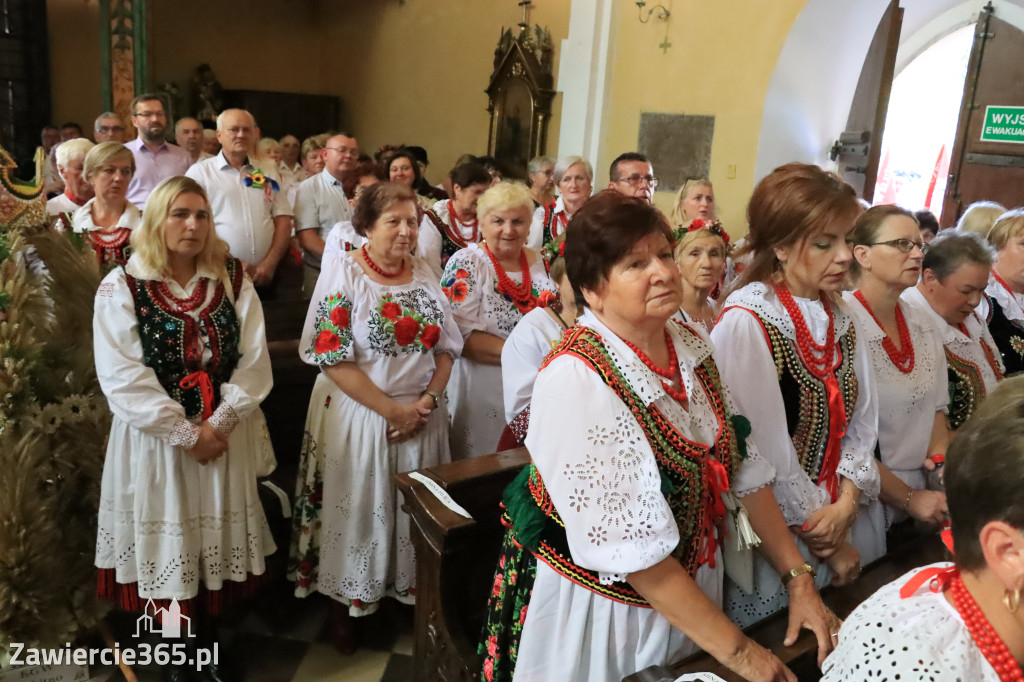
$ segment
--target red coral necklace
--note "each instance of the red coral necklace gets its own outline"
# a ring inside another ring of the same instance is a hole
[[[913,371],[915,364],[915,357],[913,345],[908,326],[901,308],[897,302],[896,311],[896,319],[901,346],[898,350],[887,334],[883,338],[882,344],[890,360],[900,372],[906,374]],[[857,290],[853,294],[884,333],[884,328],[861,291]]]
[[[662,385],[667,394],[679,402],[687,402],[688,396],[682,378],[677,355],[669,332],[665,329],[664,334],[669,356],[669,367],[665,369],[657,366],[645,352],[635,345],[625,339],[621,340],[633,351],[646,367],[669,382],[661,381]],[[680,388],[676,390],[672,384],[677,380]]]
[[[798,350],[805,365],[812,375],[819,379],[823,379],[829,375],[838,364],[838,360],[833,361],[837,354],[836,347],[834,315],[828,302],[822,297],[821,302],[828,318],[828,324],[825,344],[819,344],[814,341],[806,322],[789,289],[783,283],[775,286],[776,294],[792,320],[794,326]]]
[[[534,299],[532,295],[532,282],[525,248],[520,250],[520,264],[522,276],[522,284],[516,285],[509,277],[485,242],[484,249],[491,261],[496,274],[498,291],[515,302],[526,304],[532,303]]]
[[[458,245],[462,248],[467,247],[469,243],[476,243],[478,240],[478,219],[475,218],[468,221],[463,221],[459,216],[455,208],[453,201],[448,199],[448,210],[452,225],[452,229],[449,237]],[[472,228],[472,235],[470,240],[465,240],[462,236],[458,225],[464,225]]]
[[[403,275],[405,268],[405,261],[403,257],[401,268],[395,272],[390,272],[386,271],[375,263],[370,256],[367,249],[366,244],[361,247],[362,254],[368,266],[375,272],[381,276],[387,278],[393,278]]]
[[[157,291],[167,304],[172,304],[177,312],[186,312],[195,308],[198,303],[205,299],[207,291],[207,285],[209,280],[205,278],[201,278],[197,283],[191,295],[183,299],[178,298],[172,294],[167,284],[162,281],[157,284]]]
[[[989,622],[973,597],[966,588],[961,577],[957,575],[950,583],[949,589],[953,604],[963,620],[974,642],[997,673],[1002,682],[1019,682],[1024,680],[1024,672],[1011,654],[1005,643]]]

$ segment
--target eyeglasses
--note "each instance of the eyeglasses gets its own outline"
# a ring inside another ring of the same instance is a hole
[[[118,125],[114,125],[112,126],[101,126],[95,127],[95,132],[107,133],[116,132],[123,132],[125,127]]]
[[[908,239],[894,239],[866,245],[868,246],[885,245],[894,247],[905,254],[909,254],[916,246],[924,255],[929,249],[929,244],[923,242],[919,242]]]
[[[329,146],[324,148],[336,152],[340,154],[347,154],[345,153],[356,155],[358,154],[358,148],[334,147]]]
[[[624,182],[634,187],[639,186],[642,182],[646,182],[652,189],[656,189],[659,183],[659,179],[651,175],[642,176],[640,175],[633,175],[625,178],[620,178],[615,182]]]

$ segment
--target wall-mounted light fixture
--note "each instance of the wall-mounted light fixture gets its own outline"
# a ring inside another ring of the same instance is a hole
[[[647,23],[654,14],[656,19],[667,20],[671,14],[669,10],[659,3],[647,10],[646,19],[644,15],[644,10],[647,4],[644,0],[636,0],[635,4],[637,5],[639,12],[639,19],[641,23]]]

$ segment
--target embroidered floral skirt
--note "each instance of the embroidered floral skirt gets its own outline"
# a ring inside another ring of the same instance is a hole
[[[392,475],[450,461],[448,438],[448,416],[444,405],[433,411],[426,426],[412,439],[396,444],[387,444],[385,418],[345,395],[325,374],[319,375],[314,386],[307,416],[305,437],[298,470],[288,577],[296,582],[295,594],[301,598],[318,591],[348,606],[352,616],[373,614],[380,600],[388,595],[410,605],[415,600],[415,556],[410,534],[410,516],[401,510]]]
[[[226,587],[232,594],[265,572],[264,557],[276,550],[257,492],[257,454],[270,447],[262,414],[258,411],[242,419],[230,436],[228,452],[203,466],[173,445],[135,429],[114,415],[102,477],[95,565],[100,569],[98,592],[128,608],[132,599],[176,600],[183,602]]]
[[[517,545],[511,532],[507,532],[500,552],[491,596],[488,603],[487,618],[483,634],[483,640],[478,647],[478,653],[484,656],[482,679],[488,682],[508,681],[512,679],[517,659],[519,644],[536,575],[537,561],[533,554]]]

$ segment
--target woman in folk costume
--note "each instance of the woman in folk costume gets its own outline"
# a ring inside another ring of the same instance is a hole
[[[538,207],[534,212],[527,243],[529,247],[538,250],[564,233],[569,221],[573,216],[591,196],[593,191],[593,168],[588,161],[578,156],[567,156],[559,159],[554,169],[554,179],[559,195],[553,204]]]
[[[754,254],[751,264],[737,282],[711,335],[727,385],[733,386],[738,409],[750,419],[757,448],[775,469],[770,482],[776,499],[806,562],[781,576],[765,562],[757,560],[753,594],[730,582],[727,586],[727,613],[744,627],[786,607],[788,578],[797,573],[815,575],[818,585],[849,582],[860,573],[859,553],[850,542],[849,530],[862,504],[878,496],[879,476],[873,455],[877,431],[877,412],[871,382],[869,357],[857,342],[852,317],[840,296],[852,256],[847,240],[861,209],[851,186],[814,165],[792,163],[774,170],[756,186],[748,207],[748,245]]]
[[[501,360],[506,340],[523,316],[538,307],[545,307],[557,299],[557,288],[547,273],[545,263],[539,253],[525,246],[533,201],[526,187],[518,183],[500,182],[486,191],[480,199],[478,211],[483,241],[456,252],[447,263],[441,284],[451,303],[453,313],[464,338],[463,354],[455,368],[449,398],[452,402],[452,457],[457,460],[489,454],[496,450],[505,426]]]
[[[503,521],[508,530],[499,560],[480,652],[485,656],[482,679],[615,681],[644,667],[675,661],[702,648],[745,678],[755,680],[795,680],[775,656],[745,636],[721,611],[724,533],[720,527],[729,508],[741,519],[729,533],[738,533],[745,517],[731,492],[735,490],[754,511],[749,521],[764,541],[763,551],[780,567],[803,561],[763,480],[771,471],[753,448],[747,449],[748,423],[732,413],[730,397],[720,381],[711,345],[701,326],[670,320],[680,306],[679,275],[672,258],[671,232],[663,215],[643,201],[608,190],[592,198],[569,226],[565,255],[567,272],[584,312],[547,358],[534,385],[527,443],[532,460],[505,492]],[[838,621],[822,604],[808,575],[796,577],[787,642],[792,643],[801,625],[814,629],[824,658]]]
[[[72,215],[71,224],[73,233],[83,239],[95,252],[102,271],[107,272],[117,266],[126,264],[130,250],[130,236],[141,220],[141,212],[127,200],[126,193],[135,169],[134,154],[118,142],[104,142],[93,147],[85,157],[83,175],[84,179],[91,184],[94,196]]]
[[[253,592],[265,570],[264,557],[276,550],[257,494],[257,478],[273,469],[273,456],[260,404],[273,386],[261,304],[239,261],[228,256],[228,245],[216,237],[206,192],[193,180],[179,176],[163,181],[149,197],[140,226],[132,232],[133,256],[106,276],[97,291],[94,318],[94,345],[97,374],[113,416],[102,480],[96,554],[100,595],[131,611],[144,610],[149,599],[163,608],[174,598],[205,640],[215,637],[216,617],[232,600]],[[183,666],[172,668],[172,679],[186,679]],[[220,679],[212,668],[206,674],[212,679]]]
[[[910,519],[938,525],[945,521],[946,501],[944,493],[927,489],[925,459],[945,453],[949,435],[945,419],[948,400],[946,366],[940,326],[927,312],[900,300],[901,293],[918,282],[928,244],[922,242],[914,214],[894,205],[880,205],[867,210],[858,219],[851,234],[854,258],[850,269],[857,282],[857,290],[845,292],[844,299],[854,317],[861,347],[871,356],[872,381],[878,397],[879,431],[876,453],[881,483],[879,499],[871,502],[857,520],[852,533],[864,564],[877,559],[887,552],[886,531],[893,525]]]
[[[356,205],[352,226],[367,242],[358,249],[342,250],[339,242],[328,241],[320,277],[310,305],[299,346],[303,361],[322,367],[310,399],[297,483],[290,566],[298,597],[320,592],[335,600],[332,624],[335,647],[349,653],[355,646],[353,618],[373,614],[386,596],[411,605],[415,598],[415,558],[410,537],[410,518],[397,504],[392,475],[449,461],[448,416],[444,394],[454,360],[462,348],[462,340],[441,287],[425,263],[411,254],[420,224],[418,199],[411,189],[387,181],[365,189]]]
[[[429,265],[439,280],[445,266],[454,253],[477,243],[481,238],[478,214],[478,202],[481,196],[492,184],[491,176],[480,163],[470,162],[459,165],[451,171],[452,195],[450,199],[439,201],[424,213],[419,232],[415,253]]]
[[[840,629],[838,647],[824,664],[824,682],[899,678],[940,682],[1007,682],[1024,680],[1024,610],[1021,606],[1021,594],[1024,589],[1024,420],[1024,379],[1018,377],[1004,382],[957,433],[950,444],[945,475],[951,530],[942,534],[954,556],[954,563],[941,563],[914,570],[883,587],[855,609]]]
[[[1000,352],[1008,377],[1024,371],[1024,209],[1015,209],[1005,213],[997,219],[987,236],[988,242],[996,251],[988,285],[978,309],[979,315],[987,321],[989,330]]]
[[[946,357],[949,400],[947,414],[949,429],[956,430],[969,418],[988,393],[992,392],[1005,373],[997,346],[983,320],[976,310],[983,298],[992,264],[992,252],[986,241],[976,234],[957,230],[943,230],[931,243],[922,263],[922,276],[916,287],[908,288],[902,295],[902,299],[929,314],[942,339]]]

